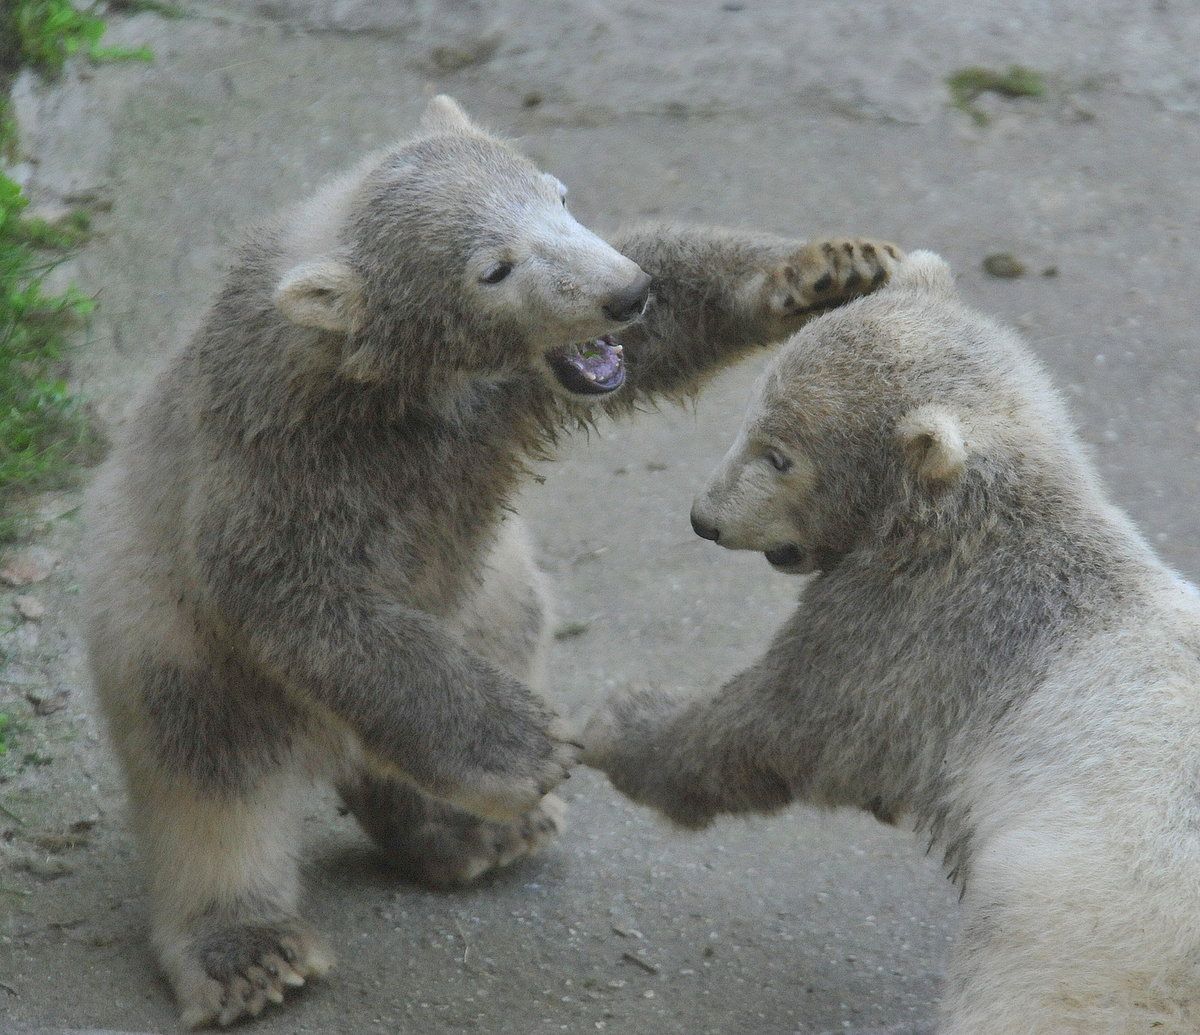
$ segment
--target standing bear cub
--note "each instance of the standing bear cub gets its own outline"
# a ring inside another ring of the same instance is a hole
[[[614,697],[590,720],[584,760],[603,769],[618,789],[688,827],[703,827],[719,814],[773,811],[793,801],[864,808],[885,819],[907,815],[938,845],[963,893],[966,920],[951,966],[941,1031],[949,1035],[1079,1035],[1200,1032],[1200,595],[1161,563],[1124,515],[1110,503],[1041,367],[1014,336],[961,304],[942,260],[919,252],[900,265],[888,287],[812,324],[788,343],[763,376],[739,436],[691,512],[697,534],[728,548],[759,551],[780,571],[817,574],[803,587],[800,607],[760,660],[710,697],[688,700],[648,691]]]
[[[563,805],[551,792],[578,751],[536,689],[545,637],[545,599],[521,526],[508,507],[532,456],[546,455],[560,432],[649,398],[690,394],[709,374],[759,346],[781,340],[815,314],[881,284],[897,255],[890,245],[838,240],[811,244],[719,230],[654,228],[626,233],[612,247],[571,218],[561,183],[471,123],[450,99],[433,100],[415,137],[366,162],[246,242],[201,330],[155,381],[94,488],[89,639],[92,672],[126,776],[152,897],[152,941],[189,1025],[226,1024],[258,1012],[330,965],[324,943],[299,919],[294,803],[315,776],[335,780],[346,804],[396,865],[435,885],[463,882],[530,852],[558,829]]]

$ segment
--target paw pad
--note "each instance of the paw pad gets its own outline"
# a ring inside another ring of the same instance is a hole
[[[818,314],[881,286],[901,259],[901,252],[890,243],[851,239],[836,239],[807,245],[768,275],[765,289],[767,310],[777,317],[800,318]]]
[[[315,935],[295,922],[277,924],[230,926],[195,937],[171,969],[177,976],[175,983],[184,1027],[195,1028],[218,1024],[224,1027],[242,1019],[257,1017],[269,1005],[282,1004],[286,990],[302,987],[308,980],[324,975],[332,965],[332,959]]]

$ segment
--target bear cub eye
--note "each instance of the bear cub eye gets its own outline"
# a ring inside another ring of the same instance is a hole
[[[513,264],[509,262],[501,262],[488,269],[486,273],[480,277],[480,282],[485,284],[492,285],[496,284],[504,280],[513,270]]]
[[[773,468],[780,473],[786,473],[793,465],[793,461],[775,449],[768,449],[766,453],[766,458]]]

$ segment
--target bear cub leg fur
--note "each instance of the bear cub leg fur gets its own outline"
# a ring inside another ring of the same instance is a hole
[[[362,764],[338,781],[338,790],[345,804],[399,874],[437,888],[468,884],[491,870],[503,868],[535,852],[562,830],[566,808],[560,798],[549,793],[532,809],[513,821],[486,820],[425,795],[409,784]],[[544,671],[551,607],[548,590],[532,559],[532,549],[520,519],[510,516],[486,566],[484,578],[465,609],[463,641],[498,668],[539,692],[544,691]]]

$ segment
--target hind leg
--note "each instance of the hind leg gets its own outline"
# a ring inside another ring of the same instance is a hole
[[[560,831],[565,813],[565,805],[555,794],[547,795],[538,806],[513,823],[485,820],[430,798],[396,780],[363,772],[338,787],[343,801],[386,856],[389,863],[404,877],[436,888],[463,886],[494,870],[502,868],[536,852]]]
[[[283,696],[231,662],[218,667],[199,652],[189,623],[160,601],[142,600],[117,612],[98,605],[90,625],[89,652],[95,684],[127,783],[132,823],[150,893],[151,940],[155,954],[176,995],[183,1024],[190,1027],[232,1023],[282,1001],[286,992],[327,971],[332,959],[320,940],[298,916],[297,827],[293,805],[309,778],[293,748],[306,741],[300,719]]]
[[[1071,830],[1060,813],[1049,822],[1028,824],[1001,832],[983,848],[966,892],[963,930],[951,961],[941,1035],[1096,1035],[1101,1032],[1182,1035],[1200,1030],[1194,1008],[1195,960],[1187,960],[1185,946],[1194,941],[1185,904],[1194,895],[1194,874],[1170,873],[1170,864],[1154,866],[1151,877],[1129,870],[1129,843],[1114,845],[1100,826]]]
[[[411,879],[438,887],[462,885],[536,852],[562,829],[565,803],[550,794],[534,809],[513,823],[488,821],[427,797],[404,782],[360,768],[338,786],[343,801],[397,869]],[[469,646],[498,667],[537,689],[541,689],[549,618],[549,599],[533,561],[523,528],[516,518],[510,518],[485,570],[480,587],[462,616],[462,637]]]
[[[211,798],[143,774],[131,782],[136,823],[150,880],[152,903],[152,942],[160,963],[176,994],[184,1026],[227,1025],[241,1018],[257,1016],[268,1003],[281,1003],[286,992],[326,973],[333,958],[315,933],[297,916],[298,876],[293,850],[297,834],[287,794],[294,789],[285,778],[264,781],[250,793],[232,797]]]

